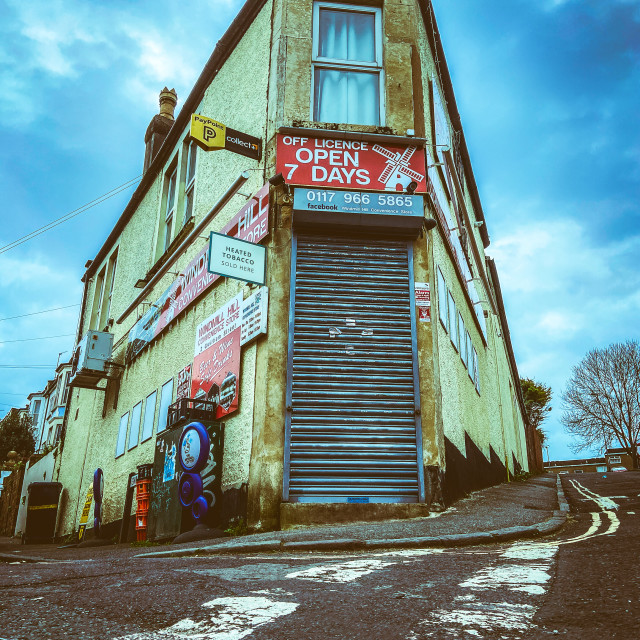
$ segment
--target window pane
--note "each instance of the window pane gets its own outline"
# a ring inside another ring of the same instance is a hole
[[[147,397],[146,400],[143,425],[141,443],[148,439],[153,435],[153,430],[155,413],[157,392],[155,391]]]
[[[445,330],[448,330],[447,297],[447,291],[443,275],[439,267],[437,268],[437,288],[439,317]]]
[[[166,221],[165,232],[164,251],[167,250],[171,243],[172,220],[172,216],[169,216]]]
[[[315,73],[314,102],[314,121],[369,125],[378,125],[380,112],[379,101],[379,77],[378,73],[347,71],[332,69],[316,68]]]
[[[133,407],[131,418],[131,425],[129,434],[128,447],[129,450],[135,447],[138,443],[140,423],[141,417],[142,401]]]
[[[335,10],[320,9],[319,26],[319,56],[332,59],[368,62],[375,62],[375,18],[373,14],[369,13],[348,12]]]
[[[123,454],[125,450],[125,446],[127,430],[129,414],[128,412],[122,416],[120,422],[117,442],[115,456],[116,458]]]
[[[170,178],[169,182],[167,200],[167,205],[166,212],[167,218],[171,213],[175,206],[176,184],[176,179],[177,171],[174,171]]]
[[[187,172],[186,181],[187,186],[194,177],[195,173],[195,168],[197,147],[195,143],[190,143],[188,150]]]
[[[469,334],[467,331],[466,335],[467,351],[467,368],[469,376],[473,379],[473,345]]]
[[[474,379],[475,385],[479,394],[480,392],[479,368],[478,365],[478,357],[475,348],[473,348],[474,373]],[[515,403],[515,397],[514,400]]]
[[[458,349],[457,322],[456,324],[456,308],[454,300],[450,291],[448,294],[448,301],[450,324],[450,337],[453,344],[456,349]]]
[[[186,223],[192,217],[193,213],[193,200],[194,188],[190,188],[192,189],[185,194],[185,209],[184,222]]]
[[[162,386],[161,392],[160,405],[158,417],[158,423],[157,434],[166,428],[168,407],[171,403],[173,395],[173,379],[171,379]]]

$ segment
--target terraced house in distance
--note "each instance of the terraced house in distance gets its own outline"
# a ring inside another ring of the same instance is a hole
[[[107,535],[134,536],[132,488],[139,465],[153,465],[146,535],[152,539],[168,538],[193,525],[192,512],[177,503],[181,472],[175,456],[183,426],[196,418],[210,431],[211,450],[202,476],[208,523],[223,528],[234,518],[262,530],[302,523],[413,516],[438,508],[466,492],[501,481],[533,464],[536,443],[526,421],[495,263],[486,254],[489,236],[432,7],[428,0],[329,2],[318,0],[248,0],[220,40],[192,90],[175,116],[176,93],[166,88],[145,137],[144,177],[114,228],[87,268],[62,447],[55,476],[64,485],[58,536],[78,529],[96,469],[102,469],[104,486],[100,518]],[[266,250],[266,266],[256,257],[257,246]]]

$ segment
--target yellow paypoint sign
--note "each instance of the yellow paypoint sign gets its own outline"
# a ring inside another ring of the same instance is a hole
[[[191,119],[190,137],[205,151],[225,148],[226,134],[226,126],[218,121],[196,114],[192,114]]]

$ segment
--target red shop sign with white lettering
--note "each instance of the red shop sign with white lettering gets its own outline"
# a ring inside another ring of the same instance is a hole
[[[314,138],[277,134],[277,172],[281,173],[288,184],[320,187],[380,191],[404,192],[411,182],[417,183],[416,193],[426,193],[426,167],[424,150],[416,146],[405,146],[367,141],[326,138]]]

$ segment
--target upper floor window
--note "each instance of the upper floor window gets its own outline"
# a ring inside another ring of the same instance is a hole
[[[177,197],[177,191],[176,187],[177,177],[177,166],[169,175],[167,182],[167,197],[165,211],[164,234],[163,248],[162,252],[166,251],[171,243],[173,227],[175,216]]]
[[[192,141],[186,148],[186,174],[185,187],[184,210],[184,216],[183,223],[188,222],[193,215],[193,210],[195,187],[196,164],[197,150],[197,145]]]
[[[94,296],[90,321],[90,328],[97,330],[104,330],[108,328],[109,316],[114,283],[118,250],[116,249],[110,256],[107,264],[102,268],[98,274],[94,291]]]
[[[39,416],[41,408],[41,404],[42,404],[41,400],[35,400],[32,406],[32,426],[37,426],[39,422]]]
[[[367,125],[381,125],[383,112],[382,29],[380,8],[322,2],[315,2],[313,16],[312,103],[314,121]]]

